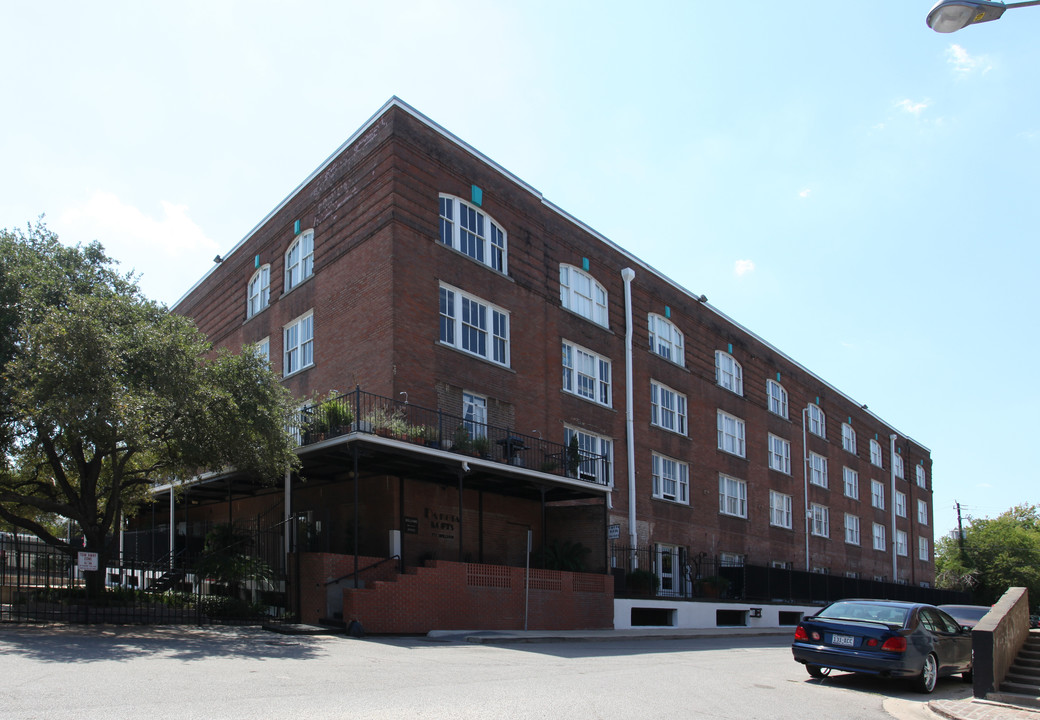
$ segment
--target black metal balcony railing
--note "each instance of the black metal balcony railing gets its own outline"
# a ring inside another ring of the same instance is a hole
[[[333,393],[297,410],[290,419],[290,430],[301,447],[351,433],[366,433],[461,454],[496,460],[508,464],[571,478],[599,485],[609,485],[610,469],[608,456],[588,453],[577,448],[518,433],[511,429],[473,421],[459,416],[357,390],[343,394]]]

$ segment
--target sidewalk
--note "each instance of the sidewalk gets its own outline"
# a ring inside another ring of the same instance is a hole
[[[928,708],[941,717],[950,720],[1040,720],[1040,712],[1020,707],[971,698],[963,700],[933,700],[928,703]]]

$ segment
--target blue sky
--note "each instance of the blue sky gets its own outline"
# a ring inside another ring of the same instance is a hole
[[[939,36],[924,25],[930,1],[665,3],[643,6],[614,2],[244,2],[118,3],[5,3],[0,13],[6,55],[0,85],[7,107],[0,119],[0,227],[23,226],[40,215],[69,243],[99,239],[124,268],[138,270],[146,294],[171,304],[387,100],[395,94],[542,192],[549,200],[650,263],[933,451],[936,533],[955,528],[954,501],[976,517],[993,516],[1017,503],[1039,503],[1036,474],[1025,461],[1035,441],[1037,407],[1035,301],[1037,174],[1040,167],[1040,8],[1011,9],[998,21]]]

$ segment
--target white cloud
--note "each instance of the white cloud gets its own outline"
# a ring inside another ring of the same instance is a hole
[[[811,189],[810,188],[806,188],[799,191],[798,195],[799,197],[804,199],[809,197],[811,193]]]
[[[987,56],[983,55],[979,56],[973,56],[966,51],[961,45],[953,44],[946,50],[947,62],[954,66],[955,72],[966,74],[976,71],[985,73],[992,69],[992,64]]]
[[[752,260],[736,260],[734,267],[734,271],[737,276],[742,276],[754,271],[755,266]]]
[[[202,229],[189,218],[187,206],[160,201],[161,213],[157,218],[125,203],[110,192],[97,191],[84,203],[70,207],[61,212],[52,226],[66,242],[85,242],[96,239],[104,246],[107,254],[119,263],[121,269],[141,273],[140,283],[146,295],[164,302],[173,302],[196,281],[212,264],[212,259],[218,252],[218,244],[207,237]]]
[[[929,101],[914,102],[908,99],[904,99],[896,103],[897,107],[912,115],[919,116],[929,105]]]

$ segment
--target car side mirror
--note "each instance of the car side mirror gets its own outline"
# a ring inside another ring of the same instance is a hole
[[[962,633],[972,634],[971,633],[973,628],[970,626],[966,625],[962,625],[961,628]]]

